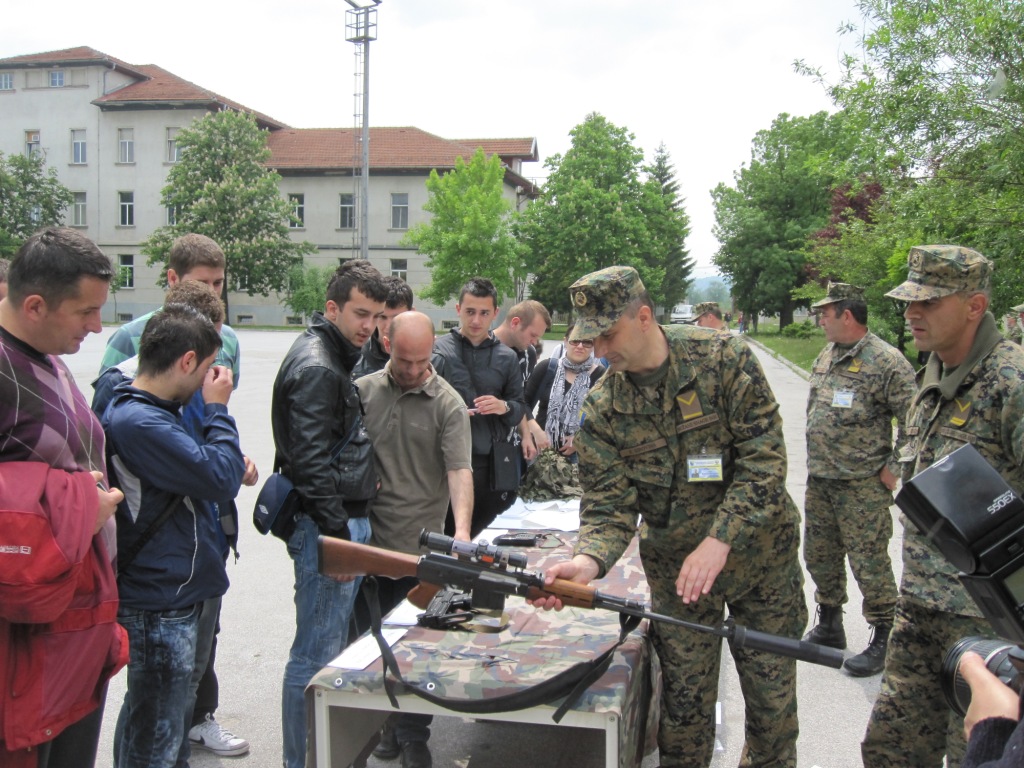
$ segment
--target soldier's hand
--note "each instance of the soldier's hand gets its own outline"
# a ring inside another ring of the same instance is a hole
[[[697,601],[701,595],[705,595],[709,593],[718,575],[724,567],[731,548],[729,544],[712,537],[707,537],[685,559],[676,582],[677,595],[687,604]]]
[[[587,584],[597,577],[599,571],[597,563],[594,559],[586,555],[577,555],[570,561],[563,561],[547,569],[545,573],[545,585],[552,585],[556,579],[567,580],[582,584]],[[564,606],[561,600],[554,596],[528,601],[533,606],[547,610],[555,609],[560,611]]]
[[[983,659],[972,651],[964,654],[959,670],[971,689],[971,702],[966,714],[964,722],[965,739],[969,740],[973,727],[982,720],[994,717],[1008,718],[1015,721],[1019,719],[1020,698],[1017,694],[988,670]]]
[[[890,492],[894,491],[897,485],[897,477],[886,467],[884,465],[879,474],[880,481]]]
[[[105,489],[103,473],[96,471],[90,471],[96,483],[99,503],[94,529],[94,535],[100,531],[108,519],[114,515],[117,506],[125,497],[119,489]]]

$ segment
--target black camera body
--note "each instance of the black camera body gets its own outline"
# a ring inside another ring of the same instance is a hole
[[[906,483],[896,498],[896,504],[950,562],[961,571],[959,578],[995,631],[1002,637],[1024,646],[1024,501],[974,447],[968,444],[940,459]]]

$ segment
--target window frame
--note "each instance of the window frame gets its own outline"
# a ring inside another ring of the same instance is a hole
[[[178,163],[181,159],[181,149],[177,141],[177,136],[180,131],[180,127],[166,127],[166,162],[171,163]]]
[[[8,72],[0,73],[0,91],[11,91],[15,90],[14,83],[14,77],[13,73]]]
[[[409,227],[409,193],[391,193],[391,229],[396,230],[407,230]],[[404,203],[400,202],[395,199],[404,198]]]
[[[74,192],[72,207],[72,227],[87,227],[87,192]]]
[[[50,70],[48,73],[47,83],[49,88],[61,88],[65,87],[66,79],[64,70]]]
[[[305,229],[305,206],[304,193],[288,193],[288,200],[292,207],[292,215],[289,221],[289,229]]]
[[[134,164],[134,128],[117,128],[118,150],[118,158],[117,162],[120,164]]]
[[[134,204],[134,191],[118,191],[118,200],[119,210],[118,217],[119,227],[135,227]]]
[[[135,287],[135,271],[134,254],[118,254],[118,275],[119,289],[126,289],[133,290]],[[126,264],[125,260],[129,260]]]
[[[354,193],[339,193],[339,229],[348,230],[352,230],[356,229],[356,197]],[[348,219],[350,223],[346,226],[346,213],[348,213]],[[345,203],[345,198],[348,198],[349,202]]]
[[[408,283],[408,258],[390,258],[390,272],[391,276],[398,277]]]
[[[71,129],[71,137],[72,151],[71,164],[76,165],[87,165],[87,134],[86,129]],[[80,134],[80,140],[75,134]]]
[[[37,153],[41,152],[41,131],[37,129],[25,130],[25,136],[26,156],[30,157]]]

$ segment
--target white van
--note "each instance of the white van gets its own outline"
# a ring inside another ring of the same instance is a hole
[[[693,311],[693,305],[689,304],[677,304],[673,309],[670,316],[670,323],[675,324],[690,323],[694,320]]]

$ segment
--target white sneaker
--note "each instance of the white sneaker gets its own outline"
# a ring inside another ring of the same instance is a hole
[[[236,736],[216,722],[211,714],[207,714],[205,721],[189,729],[189,737],[192,747],[204,749],[222,756],[239,756],[247,753],[250,748],[249,742]]]

